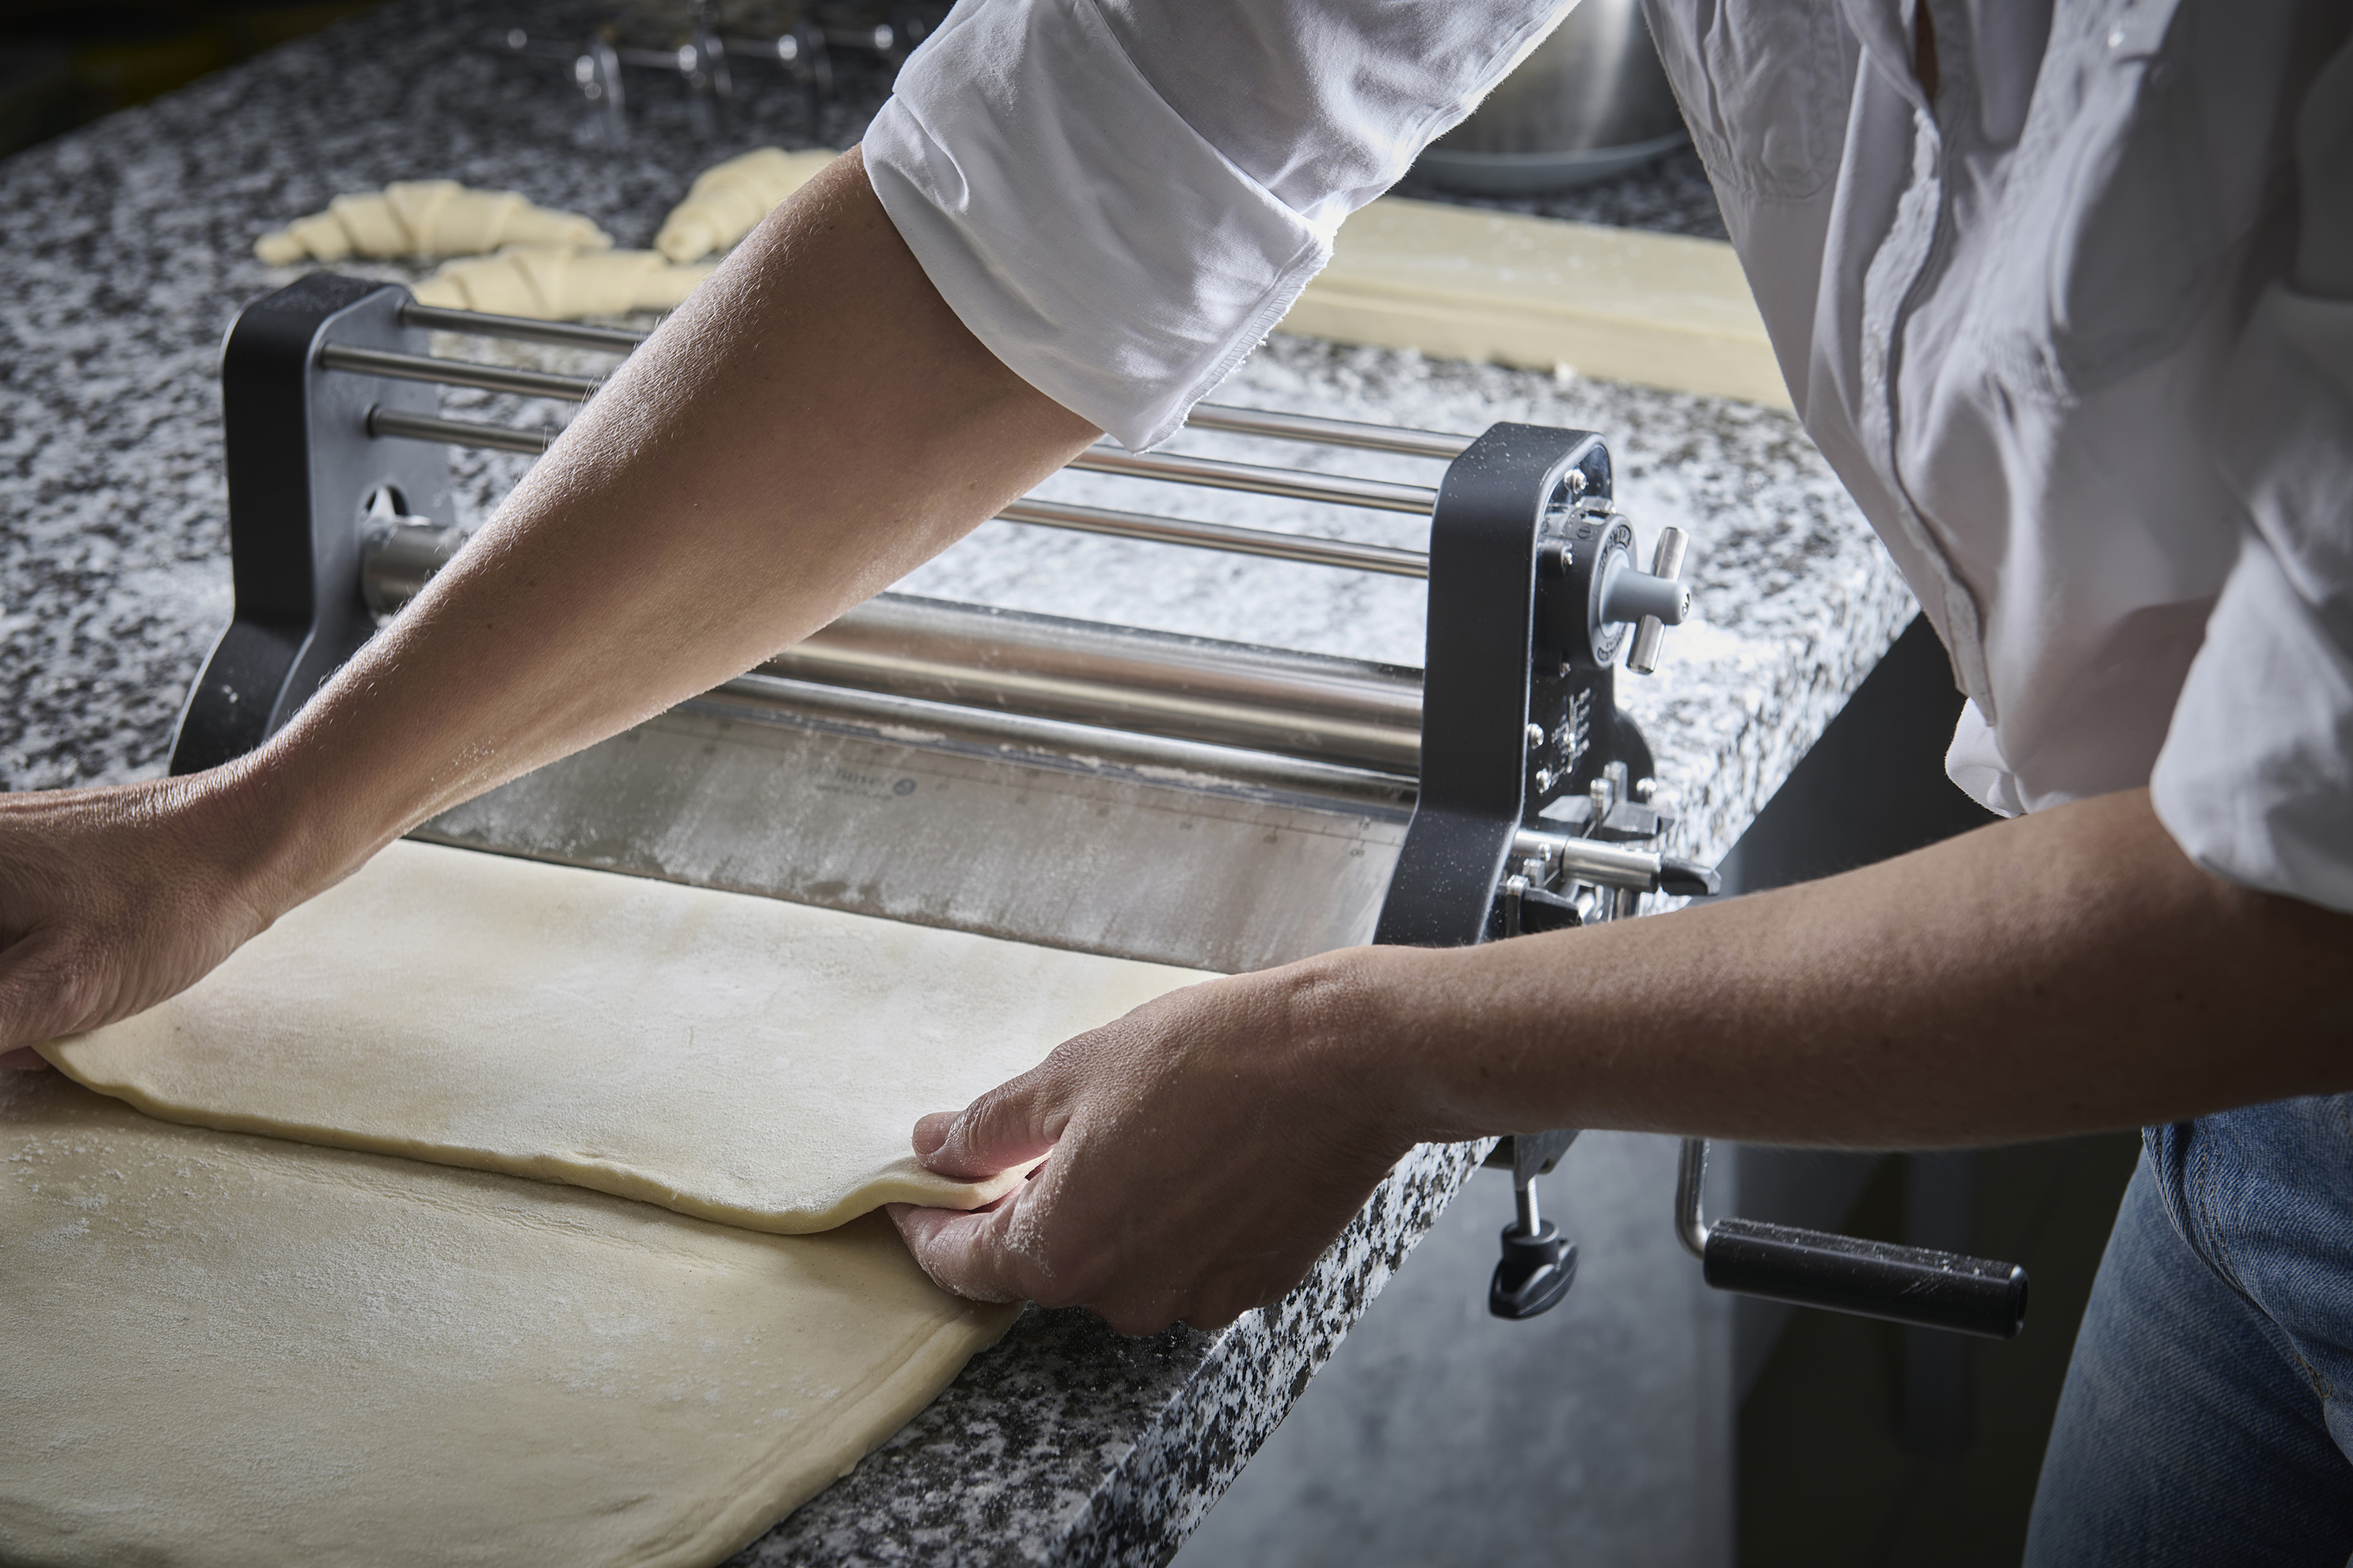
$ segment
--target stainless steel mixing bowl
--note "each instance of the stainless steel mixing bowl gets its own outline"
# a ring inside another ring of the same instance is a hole
[[[1506,79],[1469,119],[1423,151],[1415,170],[1433,184],[1489,195],[1521,195],[1572,187],[1626,171],[1672,150],[1687,139],[1683,124],[1637,0],[1581,0],[1567,20]]]

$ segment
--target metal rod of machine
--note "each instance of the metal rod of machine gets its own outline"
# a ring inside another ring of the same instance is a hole
[[[1003,521],[1415,578],[1429,576],[1427,552],[1379,545],[1056,502],[1023,500],[1008,505],[997,514]]]
[[[1426,553],[1392,547],[1047,501],[1020,500],[998,513],[1005,521],[1424,579],[1429,571]],[[538,455],[543,453],[561,431],[456,421],[375,407],[367,417],[370,436],[439,442],[457,446]],[[367,369],[354,361],[350,368]]]
[[[1521,828],[1514,837],[1514,858],[1537,860],[1560,868],[1570,879],[1599,886],[1641,892],[1663,891],[1674,896],[1710,897],[1720,891],[1720,878],[1714,869],[1686,860],[1607,841]]]
[[[519,368],[365,348],[329,342],[320,352],[320,365],[328,370],[378,375],[531,396],[543,396],[586,402],[601,384],[598,380]]]
[[[1196,405],[1187,420],[1187,426],[1312,443],[1386,451],[1450,461],[1466,448],[1473,438],[1451,434],[1204,403]],[[536,320],[412,303],[402,309],[403,325],[480,336],[501,337],[627,354],[641,344],[649,334],[623,329]]]
[[[1469,447],[1472,437],[1204,403],[1195,405],[1187,421],[1187,426],[1317,444],[1378,450],[1450,461]],[[469,334],[522,340],[627,354],[650,335],[625,329],[552,321],[411,303],[402,309],[403,325]]]
[[[1675,1232],[1680,1244],[1694,1259],[1704,1261],[1709,1228],[1704,1217],[1703,1205],[1708,1144],[1705,1139],[1685,1138],[1680,1143],[1675,1205]]]
[[[1186,422],[1187,426],[1324,445],[1349,447],[1451,461],[1467,448],[1475,437],[1314,416],[1206,403],[1195,405]]]
[[[367,413],[365,426],[370,437],[419,440],[474,448],[509,451],[536,456],[543,454],[561,432],[554,429],[532,429],[443,419],[375,406]]]
[[[1085,758],[1089,770],[1106,764],[1194,774],[1243,788],[1261,788],[1345,800],[1375,809],[1410,809],[1413,784],[1392,773],[1318,760],[1198,742],[1185,740],[809,682],[753,671],[686,703],[685,707],[723,716],[761,719],[781,712],[819,717],[902,734],[911,729],[992,749]]]
[[[885,594],[854,609],[759,668],[762,676],[923,702],[1299,759],[1319,767],[1378,773],[1395,783],[1414,776],[1419,767],[1420,686],[1416,671],[1359,661]],[[379,615],[396,614],[462,548],[468,537],[457,529],[397,517],[383,519],[363,544],[363,598]]]
[[[1438,491],[1432,487],[1332,476],[1303,470],[1276,468],[1215,459],[1159,454],[1131,453],[1101,445],[1087,449],[1068,465],[1075,469],[1423,515],[1434,511]]]
[[[872,600],[759,668],[766,675],[1302,758],[1408,777],[1419,772],[1419,672],[1352,660],[887,594]]]
[[[570,322],[552,321],[411,303],[403,306],[399,315],[402,325],[473,335],[511,339],[627,354],[643,342],[648,334],[628,330]]]
[[[1092,447],[1071,463],[1072,468],[1424,515],[1434,510],[1437,491],[1430,488],[1198,458],[1124,453]],[[332,346],[322,352],[322,363],[331,369],[364,371],[541,395],[573,395],[594,384],[565,377]],[[544,451],[559,432],[448,420],[381,410],[371,415],[370,434],[536,454]],[[1397,572],[1403,562],[1374,566],[1366,557],[1336,563]],[[492,374],[513,384],[493,384]],[[1268,549],[1249,549],[1243,552],[1268,554]],[[1427,575],[1424,570],[1401,574]]]

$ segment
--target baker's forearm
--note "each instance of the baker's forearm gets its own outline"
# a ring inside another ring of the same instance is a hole
[[[2353,1088],[2353,919],[2228,885],[2185,859],[2137,790],[1999,825],[1903,858],[1825,880],[1662,917],[1454,951],[1367,950],[1340,958],[1339,996],[1430,1117],[1420,1138],[1584,1125],[1715,1135],[1760,1142],[1883,1147],[1978,1144],[2171,1119],[2255,1100]]]
[[[1846,877],[1662,917],[1458,950],[1358,949],[1176,992],[1060,1047],[1034,1070],[915,1129],[916,1152],[934,1172],[972,1180],[1050,1153],[1039,1174],[989,1211],[893,1210],[919,1262],[947,1288],[982,1297],[1093,1306],[1124,1332],[1152,1331],[1176,1318],[1210,1327],[1289,1290],[1410,1144],[1555,1127],[1620,1128],[1815,1144],[1894,1147],[1979,1143],[2176,1117],[2261,1099],[2353,1086],[2344,1032],[2353,971],[2353,920],[2229,887],[2187,862],[2137,791],[2039,815]]]
[[[853,153],[772,217],[618,372],[461,555],[271,742],[236,772],[235,790],[283,806],[269,815],[289,825],[282,875],[298,896],[338,877],[389,838],[436,812],[723,680],[809,633],[946,546],[1064,461],[1096,433],[1006,370],[949,312],[882,212]]]

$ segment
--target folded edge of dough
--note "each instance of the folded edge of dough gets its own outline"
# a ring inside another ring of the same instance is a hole
[[[338,1130],[330,1136],[260,1116],[174,1105],[158,1096],[135,1070],[139,1051],[134,1028],[112,1025],[99,1049],[76,1049],[95,1036],[69,1036],[35,1047],[45,1059],[72,1080],[162,1121],[233,1133],[256,1134],[324,1147],[338,1147],[575,1186],[650,1204],[699,1219],[770,1234],[803,1235],[832,1230],[892,1202],[969,1211],[986,1207],[1018,1187],[1043,1161],[1043,1156],[979,1182],[956,1182],[927,1170],[909,1152],[865,1178],[834,1205],[823,1210],[756,1213],[696,1197],[637,1167],[573,1153],[522,1157],[491,1150]],[[142,1016],[168,1029],[167,1005]]]

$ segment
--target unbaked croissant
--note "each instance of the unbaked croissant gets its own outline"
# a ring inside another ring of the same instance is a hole
[[[673,262],[685,263],[734,245],[776,206],[839,155],[828,150],[791,153],[767,146],[733,158],[706,170],[695,179],[687,196],[668,215],[656,237],[654,247]]]
[[[423,304],[552,321],[675,309],[717,263],[675,267],[653,250],[577,250],[559,246],[510,247],[498,254],[448,261],[414,289],[416,299]]]
[[[474,190],[448,179],[391,183],[382,191],[334,197],[326,211],[303,217],[257,240],[254,254],[266,264],[289,265],[308,258],[332,262],[354,254],[369,258],[470,256],[521,243],[603,250],[613,241],[589,219],[577,215],[538,207],[515,192]]]

